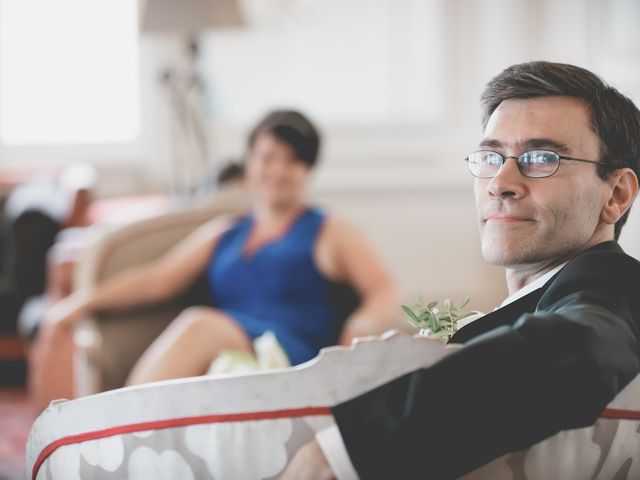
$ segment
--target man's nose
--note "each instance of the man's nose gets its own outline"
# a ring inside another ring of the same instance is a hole
[[[504,161],[497,173],[488,183],[487,188],[489,194],[495,196],[503,198],[511,197],[515,198],[519,198],[524,195],[526,178],[520,171],[518,167],[517,160],[512,157],[507,157]]]

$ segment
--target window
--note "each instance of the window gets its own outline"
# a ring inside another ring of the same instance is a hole
[[[138,48],[137,1],[126,0],[0,0],[0,143],[10,146],[101,144],[125,143],[134,140],[139,134],[140,114],[138,77]]]

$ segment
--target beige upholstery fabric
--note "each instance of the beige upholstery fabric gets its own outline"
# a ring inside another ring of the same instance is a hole
[[[176,205],[169,208],[165,213],[142,217],[122,224],[113,220],[92,227],[91,239],[88,246],[79,259],[74,282],[76,288],[90,288],[121,271],[131,266],[148,262],[160,256],[197,227],[216,216],[224,214],[239,214],[248,209],[249,205],[247,195],[238,190],[223,190],[210,199],[187,205]],[[151,308],[109,313],[98,313],[80,322],[75,334],[77,353],[74,360],[76,393],[80,396],[122,386],[133,364],[149,344],[185,306],[173,302]]]

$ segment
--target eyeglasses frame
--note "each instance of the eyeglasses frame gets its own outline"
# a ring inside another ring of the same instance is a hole
[[[599,165],[610,168],[620,168],[616,166],[605,162],[582,159],[561,155],[552,150],[542,149],[537,150],[531,150],[523,153],[519,156],[505,156],[493,150],[477,150],[472,152],[465,157],[465,160],[468,164],[470,173],[476,178],[485,179],[490,179],[495,177],[506,161],[508,159],[515,159],[519,172],[524,176],[528,178],[547,178],[555,174],[559,170],[560,160],[568,160]],[[524,173],[520,168],[520,164],[518,161],[522,156],[532,152],[545,152],[555,154],[558,158],[558,162],[555,170],[548,175],[540,176],[530,176]],[[476,176],[471,170],[470,164],[468,163],[471,155],[480,152],[486,152],[496,154],[503,160],[494,176]]]

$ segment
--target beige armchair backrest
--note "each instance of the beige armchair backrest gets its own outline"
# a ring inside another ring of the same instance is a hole
[[[200,225],[219,215],[241,213],[250,207],[246,194],[237,190],[223,190],[207,201],[169,207],[166,212],[119,224],[113,221],[96,224],[92,229],[88,246],[81,254],[76,270],[74,281],[75,288],[91,288],[108,278],[127,268],[156,259]],[[76,352],[74,359],[75,390],[77,397],[122,386],[132,366],[146,348],[166,326],[185,306],[175,301],[149,308],[94,314],[80,322],[75,334]]]

